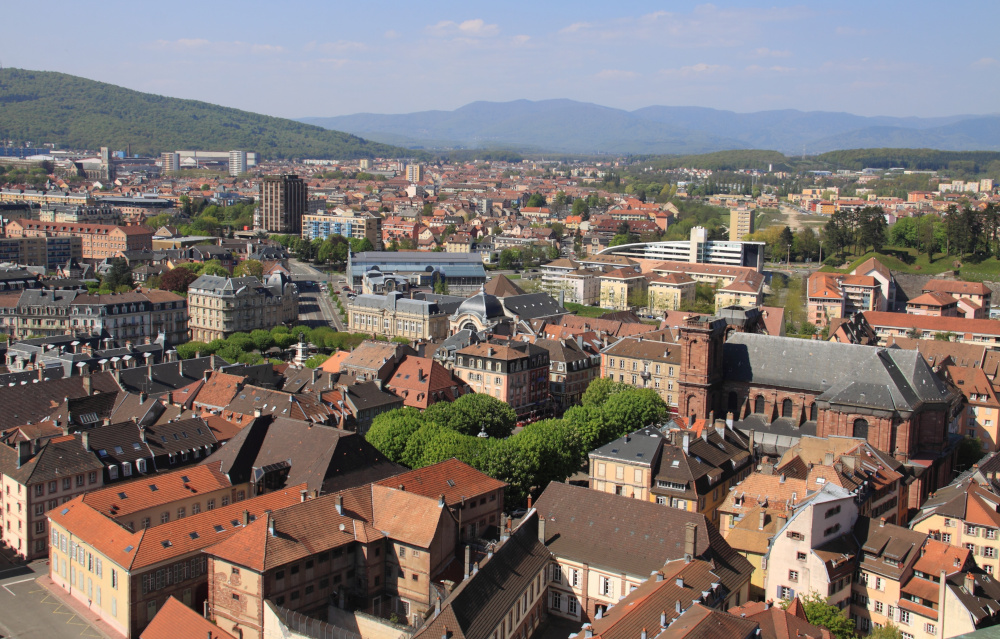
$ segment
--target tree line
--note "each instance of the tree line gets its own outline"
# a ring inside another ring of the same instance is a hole
[[[468,394],[453,402],[438,402],[422,412],[413,408],[397,409],[377,416],[366,436],[367,440],[392,461],[416,469],[454,457],[509,485],[506,494],[508,508],[522,507],[529,494],[536,497],[550,481],[562,481],[585,468],[589,451],[646,425],[659,423],[668,415],[668,408],[655,389],[639,389],[607,379],[600,378],[592,381],[582,398],[581,405],[570,408],[562,418],[542,420],[528,425],[512,436],[518,417],[509,405],[486,394]]]

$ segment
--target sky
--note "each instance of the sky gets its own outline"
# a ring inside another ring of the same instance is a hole
[[[0,65],[63,72],[156,94],[200,100],[280,117],[333,116],[362,112],[401,113],[435,109],[451,110],[474,101],[566,98],[629,110],[652,105],[708,107],[743,112],[777,109],[840,111],[861,115],[934,116],[1000,113],[1000,52],[994,31],[1000,17],[1000,3],[994,0],[823,2],[610,2],[545,0],[492,2],[232,1],[149,3],[106,1],[96,11],[93,4],[56,0],[41,12],[34,3],[12,3],[3,10],[6,27],[0,46]]]

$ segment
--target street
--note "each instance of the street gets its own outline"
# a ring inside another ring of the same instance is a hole
[[[299,261],[291,259],[289,265],[293,280],[299,287],[300,294],[299,311],[299,323],[313,327],[324,326],[331,326],[340,331],[344,331],[345,327],[337,312],[336,306],[325,291],[321,290],[320,283],[327,282],[339,290],[340,286],[336,284],[337,280],[336,275],[332,283],[328,281],[329,275]],[[314,283],[310,286],[305,283],[309,281]]]
[[[40,560],[26,566],[21,566],[0,572],[0,635],[20,639],[66,639],[84,637],[101,639],[105,636],[92,626],[37,582],[35,578],[46,575],[48,568],[47,560]]]

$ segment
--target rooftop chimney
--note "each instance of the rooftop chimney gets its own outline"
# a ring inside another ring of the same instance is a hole
[[[682,446],[684,454],[686,455],[689,453],[690,435],[685,432],[682,438]]]
[[[717,419],[714,423],[716,432],[720,437],[724,439],[725,435],[726,426],[726,422],[721,419]]]
[[[685,587],[684,580],[682,576],[678,576],[675,581],[675,585],[680,588],[684,588]]]
[[[463,572],[464,578],[468,578],[470,573],[471,550],[470,546],[466,545],[464,549],[464,567]]]
[[[243,513],[242,519],[243,523],[243,526],[247,526],[249,524],[250,520],[250,514],[248,510],[244,510]]]
[[[446,504],[445,495],[440,493],[439,498],[439,502],[438,504],[440,508],[444,508]]]
[[[92,395],[92,381],[91,376],[89,372],[83,375],[83,386],[84,392],[86,396]]]
[[[661,611],[660,621],[660,625],[661,629],[662,629],[666,628],[667,624],[666,619],[666,615],[665,611]]]
[[[647,639],[647,631],[645,627],[644,627],[641,632],[640,639]]]
[[[89,442],[89,433],[85,431],[81,434],[82,440],[82,445],[85,451],[90,451]]]
[[[688,561],[692,558],[697,556],[697,524],[691,522],[686,523],[685,536],[685,556]]]
[[[654,571],[651,575],[655,577],[655,582],[659,582],[663,581],[664,576],[662,572],[663,571]]]
[[[975,596],[975,582],[973,574],[971,572],[967,572],[964,577],[964,586],[967,591],[971,595]]]
[[[733,412],[728,412],[726,416],[726,421],[725,419],[726,427],[731,429],[733,428],[734,420],[734,416]]]
[[[763,530],[765,526],[766,520],[766,515],[765,511],[761,510],[759,514],[759,524],[758,528],[759,530]]]
[[[539,517],[538,522],[538,540],[543,544],[545,544],[546,540],[545,521],[545,517]]]
[[[307,499],[308,494],[308,490],[301,490],[300,493],[300,501],[304,503]]]
[[[827,466],[832,466],[834,462],[834,456],[832,452],[826,452],[824,455],[823,465]]]
[[[275,523],[273,519],[268,514],[268,529],[269,535],[273,537],[276,536]]]
[[[583,625],[584,634],[585,639],[591,639],[593,636],[593,628],[591,624],[588,623]]]
[[[682,613],[682,609],[680,600],[676,600],[675,605],[675,612],[678,616]]]
[[[335,501],[335,507],[338,515],[343,515],[343,496],[338,494]]]
[[[17,445],[17,451],[18,455],[17,462],[17,468],[19,468],[30,460],[31,454],[31,441],[19,441]]]
[[[881,528],[885,526],[885,523],[886,521],[884,517],[881,517],[879,527]]]

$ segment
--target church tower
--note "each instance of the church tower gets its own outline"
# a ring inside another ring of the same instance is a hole
[[[698,418],[706,417],[709,411],[714,409],[714,391],[723,378],[723,345],[726,327],[726,320],[703,316],[692,316],[685,319],[683,324],[679,327],[679,342],[681,346],[681,364],[679,372],[678,414],[683,417],[694,416]]]

